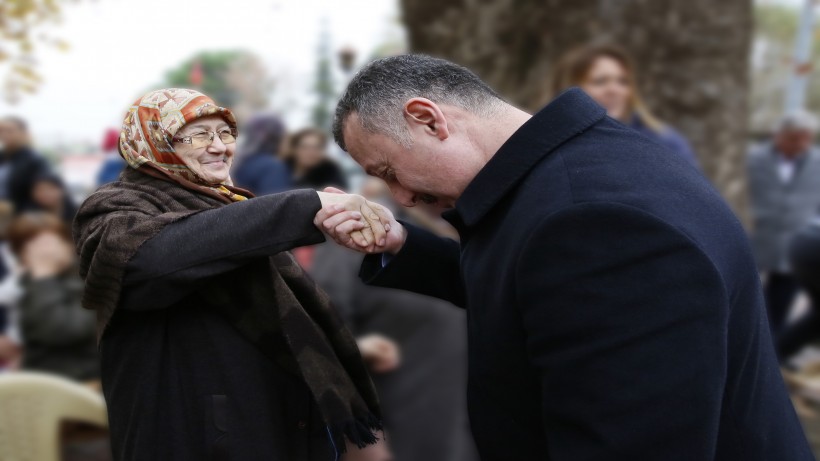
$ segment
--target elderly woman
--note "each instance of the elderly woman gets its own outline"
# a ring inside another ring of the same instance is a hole
[[[355,244],[372,247],[385,237],[375,210],[360,196],[300,190],[250,199],[250,193],[232,186],[230,172],[238,129],[233,114],[196,90],[166,89],[146,94],[127,111],[118,147],[129,166],[117,181],[102,187],[82,204],[73,228],[81,262],[81,275],[86,279],[83,307],[96,310],[103,388],[108,405],[114,456],[122,460],[335,460],[349,443],[361,447],[376,442],[381,423],[376,395],[354,341],[324,295],[304,273],[287,250],[324,240],[322,232],[313,225],[314,214],[326,205],[354,216],[351,237]]]

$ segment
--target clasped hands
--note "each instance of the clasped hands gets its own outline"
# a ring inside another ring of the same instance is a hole
[[[406,238],[406,232],[402,225],[396,221],[392,213],[385,207],[358,195],[348,194],[338,189],[329,187],[318,193],[323,208],[317,213],[314,219],[314,224],[338,244],[363,253],[387,253],[396,254],[402,247]]]

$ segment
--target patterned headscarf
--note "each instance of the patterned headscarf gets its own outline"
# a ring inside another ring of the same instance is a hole
[[[119,140],[119,151],[130,167],[150,175],[161,177],[178,183],[184,187],[219,196],[224,201],[243,201],[250,195],[247,191],[232,186],[230,180],[222,184],[210,184],[190,170],[176,153],[171,140],[183,126],[199,118],[211,115],[220,115],[232,129],[236,129],[236,120],[231,110],[219,106],[209,97],[195,90],[170,88],[153,91],[138,99],[129,109],[123,122]]]

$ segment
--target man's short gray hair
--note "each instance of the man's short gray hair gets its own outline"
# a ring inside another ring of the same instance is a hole
[[[404,118],[404,104],[411,98],[424,97],[438,104],[455,106],[481,116],[491,116],[503,101],[498,94],[468,69],[445,60],[422,55],[401,55],[376,60],[363,67],[352,79],[337,106],[333,126],[334,139],[342,149],[346,150],[343,132],[344,124],[351,113],[356,113],[363,128],[368,131],[382,133],[402,145],[409,147],[411,142]]]

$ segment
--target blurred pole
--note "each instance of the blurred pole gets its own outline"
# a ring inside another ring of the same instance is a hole
[[[321,26],[317,56],[316,78],[314,87],[317,97],[316,104],[313,109],[313,122],[314,126],[327,132],[331,131],[332,113],[336,98],[331,70],[330,38],[328,30],[328,21],[327,17],[323,17],[321,21]]]
[[[341,69],[346,77],[345,86],[352,78],[353,74],[356,69],[355,68],[357,53],[356,49],[351,46],[344,46],[338,51],[339,63]]]
[[[792,70],[790,82],[787,88],[784,109],[786,113],[801,109],[804,107],[809,74],[811,69],[811,52],[813,35],[815,6],[815,0],[805,0],[802,14],[795,42],[795,51],[792,66]]]
[[[344,170],[349,182],[350,191],[359,191],[366,175],[360,166],[348,155],[347,156],[336,143],[332,143],[331,152]],[[353,46],[347,45],[338,50],[337,55],[339,67],[343,75],[342,88],[342,95],[357,70],[357,62],[358,52]]]

